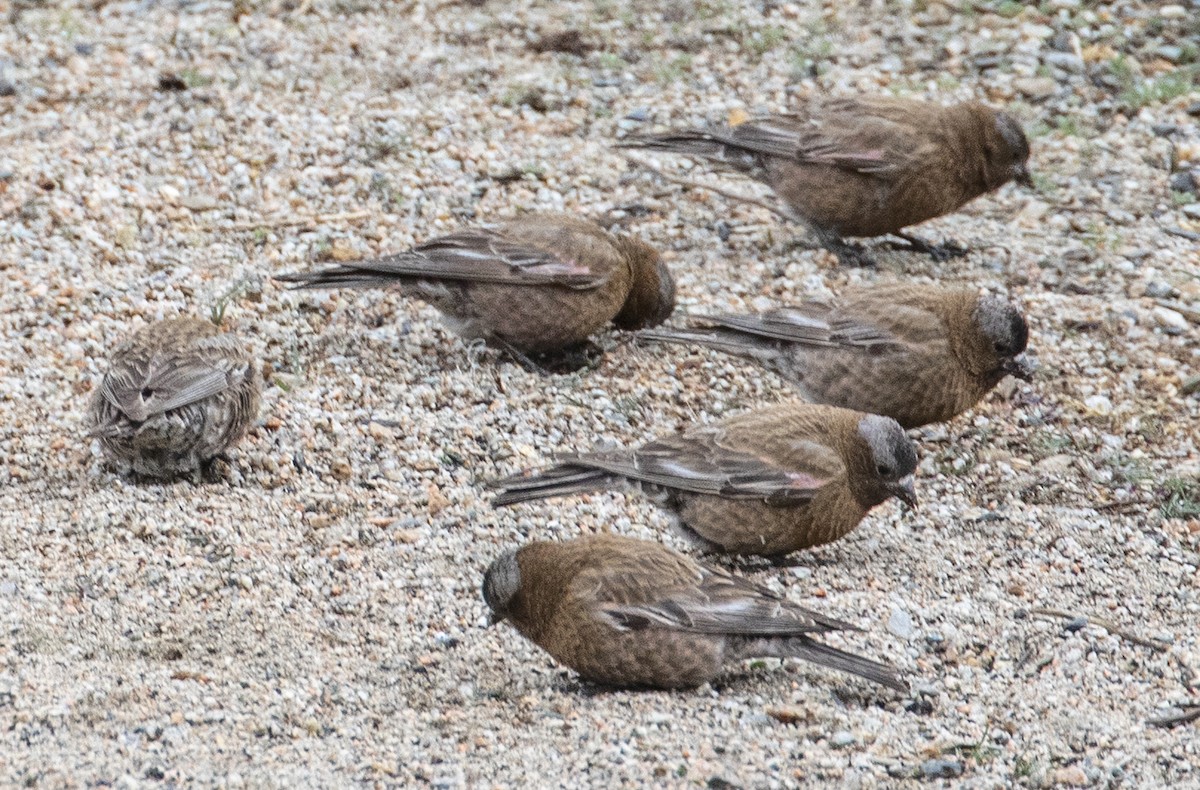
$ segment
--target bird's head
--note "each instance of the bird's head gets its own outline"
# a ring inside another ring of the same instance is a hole
[[[1032,363],[1024,355],[1027,346],[1029,332],[1026,320],[1017,308],[1007,301],[996,297],[985,297],[980,299],[973,318],[980,335],[976,354],[980,362],[978,366],[980,374],[992,380],[993,385],[1009,374],[1029,382],[1033,371]]]
[[[509,608],[521,585],[520,569],[516,550],[511,550],[502,555],[493,562],[486,571],[482,587],[482,595],[491,612],[489,624],[494,625],[506,619],[509,615]]]
[[[858,433],[869,449],[872,468],[869,473],[876,498],[880,502],[892,496],[898,497],[911,508],[917,507],[914,479],[917,462],[915,446],[896,420],[878,415],[866,415],[858,423]]]
[[[1035,187],[1027,164],[1031,153],[1028,140],[1020,124],[1011,116],[1003,112],[996,112],[995,117],[995,130],[998,136],[998,144],[988,148],[989,165],[1002,184],[1010,180],[1028,188]]]
[[[613,322],[618,328],[632,330],[653,327],[662,324],[674,311],[676,294],[675,281],[669,269],[656,250],[641,241],[627,237],[621,237],[621,242],[629,261],[633,280],[625,303]]]

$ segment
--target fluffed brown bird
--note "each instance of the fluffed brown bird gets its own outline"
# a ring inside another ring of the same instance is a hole
[[[258,367],[241,342],[231,333],[219,331],[212,322],[191,318],[179,318],[153,323],[136,332],[116,349],[89,410],[90,435],[98,438],[103,451],[110,460],[141,475],[163,478],[198,470],[241,440],[256,418],[260,407],[261,379]]]
[[[593,223],[561,214],[540,214],[507,221],[495,229],[468,229],[421,244],[410,251],[373,260],[356,261],[316,271],[282,275],[276,278],[304,288],[395,286],[439,309],[454,330],[468,339],[482,339],[528,362],[525,355],[561,352],[580,345],[609,322],[625,330],[660,325],[674,310],[675,285],[669,270],[652,247],[631,237],[608,233]]]
[[[638,337],[665,342],[696,344],[748,357],[793,383],[807,400],[892,417],[906,429],[950,419],[975,405],[1008,374],[1028,381],[1033,371],[1024,356],[1028,338],[1027,322],[1017,308],[1001,298],[979,295],[977,291],[918,285],[894,285],[855,289],[831,303],[813,301],[760,314],[707,316],[697,319],[713,326],[682,331],[645,330]]]
[[[679,518],[683,530],[711,551],[774,557],[836,540],[854,529],[869,510],[896,495],[913,507],[916,503],[912,477],[917,465],[914,445],[897,423],[889,418],[826,406],[789,402],[741,414],[713,425],[694,428],[681,435],[661,438],[636,449],[565,456],[556,466],[503,479],[493,485],[502,491],[493,502],[498,506],[536,499],[589,492],[627,483],[638,487]]]
[[[757,117],[732,127],[703,130],[684,130],[636,137],[620,142],[619,146],[659,150],[704,158],[744,173],[769,185],[786,206],[787,215],[811,227],[820,242],[847,263],[871,263],[861,247],[845,243],[843,237],[872,237],[892,234],[907,240],[912,248],[942,260],[966,252],[956,245],[933,245],[903,232],[904,228],[955,211],[968,202],[1011,181],[1030,185],[1028,140],[1019,124],[1009,115],[976,102],[944,106],[911,99],[874,97],[866,98],[833,98],[814,101],[794,114]]]
[[[908,687],[893,667],[833,648],[811,637],[834,630],[858,630],[851,625],[807,610],[739,577],[696,562],[658,543],[610,535],[580,538],[563,542],[534,542],[500,556],[486,571],[482,593],[495,622],[507,620],[516,630],[588,681],[609,686],[632,688],[690,688],[713,680],[727,663],[757,657],[800,658],[905,692]]]

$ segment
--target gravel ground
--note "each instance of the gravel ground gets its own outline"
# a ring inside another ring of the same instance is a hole
[[[399,3],[107,2],[46,4],[0,0],[0,327],[0,784],[38,786],[557,785],[894,786],[916,776],[974,787],[1069,785],[1200,787],[1200,743],[1194,723],[1164,730],[1146,723],[1200,695],[1200,397],[1200,283],[1198,171],[1198,4],[1017,2],[805,4],[706,2]],[[288,293],[269,274],[393,250],[457,227],[533,209],[563,209],[617,222],[663,249],[678,275],[682,310],[749,309],[898,278],[1009,290],[1027,308],[1042,375],[1031,385],[1011,382],[953,423],[919,431],[921,511],[883,505],[844,541],[799,556],[795,569],[743,569],[788,597],[864,626],[836,643],[899,664],[915,684],[909,699],[795,662],[748,663],[695,693],[596,693],[507,628],[486,629],[477,584],[492,557],[520,541],[610,530],[684,545],[645,499],[607,494],[493,511],[481,482],[565,450],[632,442],[779,398],[782,381],[720,354],[617,343],[598,371],[542,379],[459,341],[423,306],[389,293]],[[940,265],[915,254],[881,251],[878,270],[842,270],[764,210],[666,183],[629,166],[608,145],[623,133],[785,107],[815,92],[891,92],[948,101],[976,97],[1011,109],[1031,131],[1038,191],[1007,188],[919,231],[973,246],[969,258]],[[269,378],[262,417],[219,483],[136,484],[107,471],[80,432],[85,406],[114,344],[143,322],[182,313],[217,314],[261,353]],[[571,52],[540,52],[531,44],[561,30],[580,30]]]

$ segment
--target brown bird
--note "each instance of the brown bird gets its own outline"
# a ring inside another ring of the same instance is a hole
[[[1033,369],[1024,357],[1028,336],[1027,323],[1015,306],[997,297],[981,296],[972,289],[951,289],[920,285],[893,285],[855,289],[831,304],[813,301],[760,314],[707,316],[699,319],[712,327],[684,331],[646,330],[638,336],[657,341],[701,345],[753,359],[797,386],[806,400],[892,417],[906,429],[950,419],[975,405],[1008,374],[1029,381]]]
[[[956,245],[934,245],[902,232],[907,227],[954,211],[975,198],[1012,181],[1031,186],[1027,162],[1031,151],[1023,130],[1011,116],[975,102],[944,106],[908,99],[875,97],[818,99],[794,114],[759,117],[728,128],[674,131],[624,140],[621,147],[654,149],[704,158],[766,182],[786,205],[786,215],[811,227],[820,243],[846,263],[867,264],[872,262],[860,247],[843,242],[843,237],[871,237],[892,234],[907,240],[911,248],[944,259],[967,252]]]
[[[178,318],[147,325],[116,349],[89,410],[90,435],[98,438],[102,450],[110,460],[141,475],[163,478],[196,471],[240,441],[259,414],[261,383],[259,369],[239,340],[232,334],[219,331],[212,322],[191,318]]]
[[[318,271],[283,275],[278,278],[303,288],[395,286],[439,309],[453,329],[467,339],[482,339],[509,352],[519,360],[533,366],[527,355],[553,354],[579,346],[610,321],[623,330],[660,325],[674,310],[675,286],[669,270],[654,249],[637,239],[608,233],[591,222],[556,213],[525,216],[502,224],[498,228],[465,230],[421,244],[410,251],[372,260],[356,261]]]
[[[657,503],[677,516],[685,532],[711,551],[774,557],[836,540],[854,529],[870,509],[896,495],[911,506],[916,506],[913,478],[917,460],[914,445],[894,419],[832,407],[791,402],[741,414],[713,425],[694,428],[681,435],[661,438],[636,449],[565,456],[556,466],[503,479],[493,484],[502,491],[493,502],[498,506],[536,499],[588,492],[627,483],[641,488]]]
[[[907,686],[893,667],[830,647],[811,636],[835,630],[857,630],[854,626],[804,609],[746,580],[696,562],[657,543],[606,534],[560,542],[534,542],[500,556],[486,571],[482,594],[492,613],[492,623],[508,620],[516,630],[590,682],[616,687],[687,688],[714,680],[726,663],[757,657],[800,658],[906,692]]]

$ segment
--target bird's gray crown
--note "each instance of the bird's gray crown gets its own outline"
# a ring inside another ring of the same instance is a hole
[[[869,447],[879,476],[886,482],[898,481],[914,473],[916,468],[917,462],[914,446],[900,425],[894,419],[877,415],[867,415],[860,420],[858,428],[859,433]]]
[[[996,129],[1009,147],[1015,162],[1026,162],[1030,155],[1030,148],[1026,135],[1018,122],[1007,113],[999,112],[996,116]]]
[[[673,312],[676,304],[676,285],[671,272],[666,263],[660,260],[656,265],[659,282],[659,289],[657,310],[652,318],[654,327],[667,320]]]
[[[483,598],[491,610],[501,618],[507,613],[510,601],[516,594],[521,584],[519,564],[517,558],[517,550],[510,550],[499,557],[491,564],[485,574],[482,589]]]
[[[1025,351],[1028,341],[1028,327],[1024,318],[1015,306],[997,297],[986,297],[980,300],[975,317],[980,330],[992,345],[997,354],[1004,357],[1014,357]]]

